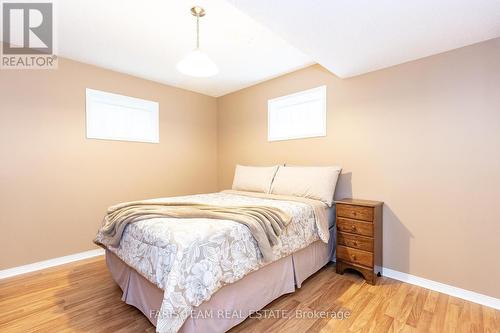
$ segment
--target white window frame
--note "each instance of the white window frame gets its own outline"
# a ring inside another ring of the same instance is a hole
[[[86,137],[89,139],[98,139],[124,141],[155,143],[159,143],[159,103],[132,97],[107,92],[86,88]],[[144,112],[148,112],[151,119],[150,129],[139,136],[129,135],[121,136],[117,136],[100,133],[92,126],[97,120],[98,104],[104,104],[138,110]]]
[[[327,135],[327,127],[326,92],[326,85],[325,85],[314,88],[268,100],[268,142],[317,137],[323,137]],[[309,102],[314,100],[320,102],[321,121],[320,128],[318,131],[302,135],[297,135],[293,134],[282,136],[274,136],[272,133],[272,121],[271,112],[278,112],[286,107],[288,102],[288,106]]]

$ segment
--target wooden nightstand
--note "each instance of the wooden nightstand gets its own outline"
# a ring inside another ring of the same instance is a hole
[[[376,201],[360,200],[346,198],[341,200],[336,201],[337,249],[336,273],[343,274],[345,269],[350,268],[359,271],[368,283],[375,284],[376,273],[375,270],[382,268],[382,216],[383,202]],[[377,272],[379,277],[381,272]]]

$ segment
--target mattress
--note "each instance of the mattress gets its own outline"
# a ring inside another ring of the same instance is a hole
[[[334,203],[332,206],[333,207],[326,208],[327,210],[328,220],[328,224],[330,230],[334,225],[335,227],[335,218],[336,216],[335,211],[336,207]]]
[[[162,316],[158,318],[157,332],[177,332],[193,309],[199,306],[224,286],[234,283],[249,274],[269,264],[264,262],[255,240],[246,226],[229,220],[201,219],[152,218],[128,225],[118,247],[109,247],[108,250],[158,288],[164,292],[161,308]],[[302,202],[274,199],[273,195],[256,197],[246,194],[218,192],[214,193],[163,199],[178,202],[192,202],[222,206],[239,205],[259,205],[276,207],[292,216],[292,221],[279,238],[280,243],[274,250],[276,259],[285,258],[319,240],[328,241],[329,231],[319,227],[312,206]],[[329,215],[334,215],[331,209]]]
[[[235,283],[223,287],[219,290],[207,301],[193,309],[192,315],[188,317],[180,329],[180,333],[193,333],[197,332],[212,333],[221,333],[239,324],[252,313],[260,309],[282,295],[296,291],[296,287],[300,288],[303,282],[327,263],[331,258],[334,246],[332,239],[328,245],[320,241],[316,241],[307,247],[249,274]],[[106,261],[109,269],[114,279],[123,291],[122,301],[138,308],[155,326],[159,315],[164,292],[139,274],[110,251],[106,251]],[[223,314],[234,314],[238,316]]]

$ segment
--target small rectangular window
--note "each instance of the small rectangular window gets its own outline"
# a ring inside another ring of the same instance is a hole
[[[268,141],[274,141],[323,136],[326,136],[326,86],[319,87],[269,100],[268,103]]]
[[[96,139],[118,140],[155,143],[159,143],[159,104],[156,102],[120,95],[91,89],[86,89],[86,130],[87,138]]]

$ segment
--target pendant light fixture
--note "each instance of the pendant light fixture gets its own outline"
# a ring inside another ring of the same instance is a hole
[[[196,6],[191,8],[191,14],[196,17],[196,30],[197,34],[196,43],[196,48],[184,57],[177,65],[177,70],[182,73],[189,76],[198,77],[209,77],[218,74],[218,69],[215,63],[209,58],[207,54],[200,50],[199,25],[199,21],[201,17],[205,16],[206,12],[202,7]]]

